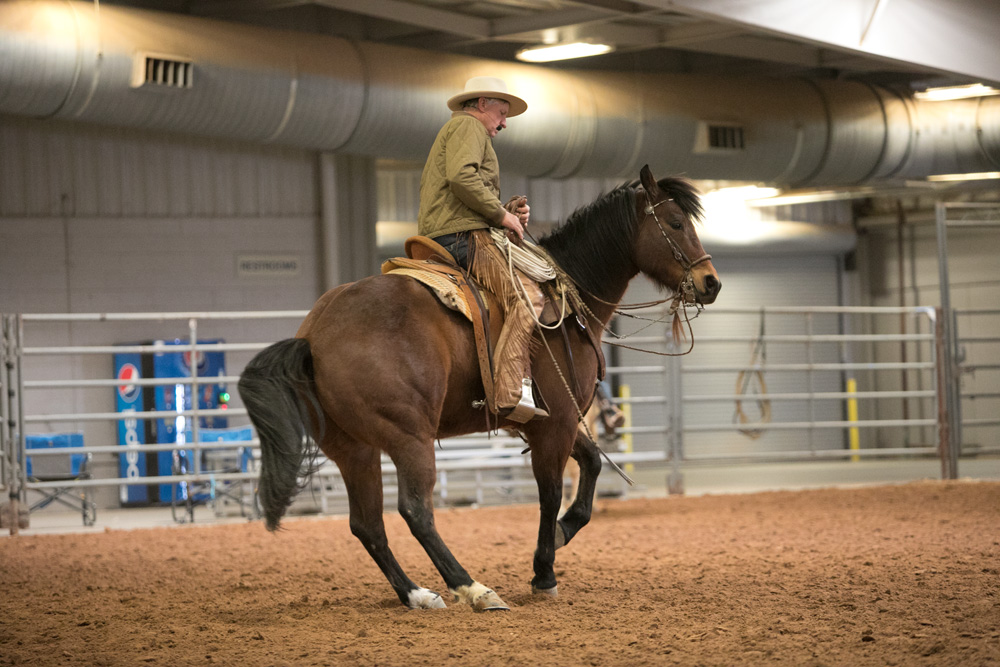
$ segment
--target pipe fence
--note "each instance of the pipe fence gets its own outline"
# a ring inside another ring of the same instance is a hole
[[[943,380],[941,316],[932,308],[783,308],[707,309],[695,323],[695,349],[689,356],[643,357],[632,351],[611,352],[608,375],[617,403],[629,418],[616,441],[606,443],[610,458],[628,470],[668,468],[667,490],[683,493],[683,467],[696,464],[941,456],[943,478],[957,475],[947,422],[949,401]],[[111,376],[110,355],[126,352],[145,354],[228,352],[226,375],[130,379],[127,383],[142,387],[185,386],[193,397],[206,385],[235,383],[248,358],[277,339],[272,322],[286,332],[306,315],[305,311],[270,312],[43,314],[3,315],[0,466],[14,508],[30,494],[58,488],[116,488],[132,485],[254,484],[258,475],[255,465],[242,473],[205,470],[201,454],[251,449],[257,458],[258,439],[221,442],[202,439],[202,418],[225,416],[233,422],[249,423],[237,396],[228,409],[202,409],[197,402],[171,410],[113,411],[113,390],[124,382]],[[529,458],[519,437],[497,434],[447,439],[437,448],[438,500],[443,503],[495,503],[535,498]],[[87,479],[42,482],[27,477],[26,457],[66,456],[76,453],[97,457],[96,474]],[[141,452],[195,453],[188,468],[172,474],[124,477],[116,476],[118,457]],[[180,433],[191,433],[180,442],[120,445],[115,440],[115,428],[122,420],[155,420],[174,420]],[[302,499],[317,505],[317,511],[344,511],[346,496],[336,467],[327,461]],[[26,436],[33,431],[80,429],[86,434],[84,446],[26,450]],[[128,337],[138,323],[142,332],[183,329],[186,342],[112,345],[112,338]],[[898,322],[901,314],[914,321],[913,332],[852,333],[851,318]],[[629,338],[628,344],[675,354],[687,348],[670,342],[666,324],[659,333]],[[919,347],[918,361],[883,360],[880,346],[903,344]],[[600,491],[621,494],[626,487],[614,474],[604,474]],[[899,390],[890,378],[905,372],[916,377],[915,390]],[[915,404],[914,414],[902,417],[881,406],[890,402]],[[387,499],[395,493],[394,472],[387,459],[383,461]],[[732,405],[758,408],[752,417],[728,417]],[[234,339],[230,342],[197,343],[201,334]],[[645,314],[665,320],[665,311],[656,308]],[[917,445],[898,433],[918,432]],[[757,352],[747,362],[748,348]]]

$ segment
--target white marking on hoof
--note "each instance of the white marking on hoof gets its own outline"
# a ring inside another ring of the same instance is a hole
[[[553,598],[557,597],[557,585],[547,589],[542,589],[532,586],[532,590],[533,594]]]
[[[450,589],[458,602],[470,605],[475,611],[509,610],[509,606],[492,590],[477,582],[473,582],[471,585],[458,587],[457,589]]]
[[[433,592],[425,588],[418,588],[409,592],[408,597],[408,605],[410,609],[423,609],[446,608],[445,603],[439,594]]]
[[[561,525],[557,523],[556,527],[556,531],[554,544],[555,550],[565,546],[566,542],[565,533]]]

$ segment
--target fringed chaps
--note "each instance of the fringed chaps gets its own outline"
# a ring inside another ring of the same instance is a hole
[[[504,315],[504,323],[494,352],[494,376],[495,404],[498,408],[507,408],[515,406],[521,398],[522,379],[531,377],[531,359],[535,321],[523,300],[520,287],[512,284],[508,262],[494,243],[488,230],[477,230],[471,233],[470,274],[495,296]],[[544,297],[538,285],[519,270],[514,269],[515,279],[520,281],[531,301],[536,317],[540,315],[544,304]]]

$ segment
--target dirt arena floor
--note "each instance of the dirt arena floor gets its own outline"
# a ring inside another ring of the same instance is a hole
[[[600,500],[592,523],[558,554],[559,598],[539,600],[529,593],[537,506],[438,511],[438,528],[473,576],[498,591],[513,610],[481,614],[459,605],[436,611],[405,610],[342,519],[292,519],[283,533],[270,535],[257,523],[0,539],[0,665],[725,665],[748,664],[831,665],[1000,665],[1000,482],[921,482],[902,486],[646,500]],[[439,576],[397,515],[387,515],[387,526],[397,557],[416,582],[445,594]]]

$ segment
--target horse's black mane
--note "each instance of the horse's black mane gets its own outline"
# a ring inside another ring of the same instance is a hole
[[[548,251],[556,262],[576,283],[584,291],[604,299],[615,296],[608,293],[608,288],[620,282],[624,274],[630,276],[635,270],[630,259],[637,229],[634,194],[639,185],[639,181],[631,181],[615,188],[589,204],[577,209],[559,226],[539,241],[540,245]],[[658,181],[659,188],[670,197],[692,221],[699,221],[704,215],[698,192],[687,179],[676,177],[668,177]]]

